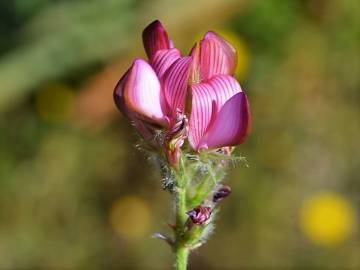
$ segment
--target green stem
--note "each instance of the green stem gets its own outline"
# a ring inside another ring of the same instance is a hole
[[[183,187],[179,187],[177,192],[176,195],[176,225],[178,229],[177,232],[181,234],[183,230],[184,225],[187,219],[186,210],[187,212],[186,201],[186,189]]]
[[[176,222],[175,245],[175,250],[174,248],[176,259],[176,270],[187,270],[187,265],[189,253],[189,249],[186,247],[186,243],[183,240],[185,228],[186,227],[187,215],[186,216],[187,209],[186,200],[187,202],[186,185],[187,181],[186,176],[185,167],[182,161],[181,164],[181,168],[180,173],[177,180],[177,186],[178,188],[176,192]]]
[[[176,270],[185,270],[187,269],[187,265],[188,261],[189,252],[188,248],[179,246],[176,250]]]
[[[186,189],[180,186],[176,195],[176,236],[175,234],[176,240],[175,252],[176,258],[176,270],[186,270],[189,251],[185,244],[183,240],[183,236],[186,222],[187,218],[186,213]]]

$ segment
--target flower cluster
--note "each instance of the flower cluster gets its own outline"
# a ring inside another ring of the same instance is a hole
[[[251,121],[248,98],[234,77],[237,61],[236,50],[225,40],[214,32],[208,32],[201,41],[194,46],[188,56],[182,56],[180,52],[174,45],[160,21],[154,21],[143,31],[143,43],[149,60],[136,59],[117,85],[114,92],[115,103],[122,113],[133,122],[136,128],[145,139],[161,149],[165,150],[168,160],[174,167],[178,166],[182,146],[187,137],[190,147],[195,151],[211,150],[237,145],[243,142],[249,133],[251,125]],[[154,140],[161,130],[162,138]]]
[[[183,56],[168,36],[167,32],[159,21],[155,21],[143,30],[143,41],[148,60],[136,59],[117,84],[114,93],[115,102],[120,111],[131,121],[148,146],[153,149],[164,175],[164,188],[170,190],[174,197],[175,222],[169,226],[174,230],[175,238],[156,233],[156,237],[164,240],[171,245],[177,256],[178,269],[183,269],[184,261],[189,251],[204,243],[212,230],[212,222],[216,205],[231,193],[230,187],[221,184],[228,161],[234,160],[232,153],[233,147],[245,141],[251,129],[251,118],[248,99],[234,76],[237,62],[236,50],[225,39],[213,32],[208,32],[201,41],[195,44],[188,56]]]

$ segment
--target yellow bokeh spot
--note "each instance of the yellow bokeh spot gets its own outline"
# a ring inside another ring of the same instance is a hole
[[[316,244],[324,246],[331,246],[342,242],[352,233],[355,227],[355,211],[353,208],[343,196],[335,193],[326,192],[315,195],[306,201],[301,211],[301,226],[304,233],[310,240]]]
[[[44,120],[48,122],[56,122],[54,123],[64,122],[69,119],[73,112],[74,108],[75,95],[73,90],[66,86],[61,84],[51,84],[42,89],[37,93],[36,100],[36,108],[40,117]]]
[[[237,78],[240,80],[245,79],[247,75],[249,67],[250,59],[250,52],[244,40],[238,36],[239,35],[229,30],[219,29],[221,30],[215,30],[215,32],[221,36],[227,41],[236,49],[238,57],[238,61],[237,66],[235,73]],[[196,42],[200,41],[203,37],[205,35],[197,35],[195,42]]]
[[[110,223],[114,231],[120,236],[125,238],[132,239],[142,237],[149,233],[149,229],[151,220],[150,211],[147,205],[141,198],[133,196],[129,196],[118,199],[114,202],[110,210]]]

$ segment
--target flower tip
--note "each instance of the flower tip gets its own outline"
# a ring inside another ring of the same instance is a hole
[[[203,40],[211,40],[209,39],[215,40],[222,43],[222,46],[228,50],[233,51],[231,52],[236,53],[236,49],[230,44],[230,42],[221,35],[217,33],[214,31],[208,31],[205,35]]]
[[[205,33],[207,34],[204,35],[204,39],[214,38],[214,37],[216,38],[220,36],[215,32],[213,31],[209,31]]]
[[[164,28],[160,20],[158,19],[155,20],[148,25],[148,27],[160,27]]]
[[[214,31],[209,31],[205,33],[203,40],[213,39],[226,41],[224,37]]]
[[[226,42],[224,43],[231,47],[233,47],[230,44],[224,37],[217,33],[213,31],[209,31],[204,35],[204,39],[203,37],[202,41],[207,40],[214,40],[218,42]]]
[[[143,31],[143,35],[147,33],[157,32],[165,33],[167,35],[164,25],[162,24],[160,20],[156,19],[147,26]]]
[[[135,66],[135,68],[137,68],[142,66],[145,65],[143,64],[148,65],[147,61],[144,60],[140,58],[135,58],[135,60],[134,60],[130,69],[133,70]]]
[[[173,46],[172,45],[165,28],[162,23],[158,20],[156,20],[151,23],[143,30],[143,35],[142,33],[144,47],[147,54],[150,59],[153,57],[158,50],[167,49],[171,48]]]

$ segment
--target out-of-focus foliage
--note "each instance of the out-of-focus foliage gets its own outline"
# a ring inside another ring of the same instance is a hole
[[[239,67],[237,72],[242,86],[250,98],[253,114],[253,133],[247,142],[236,150],[247,158],[249,167],[239,166],[230,170],[227,183],[233,187],[232,195],[225,202],[218,216],[216,233],[209,242],[191,257],[191,269],[360,269],[359,207],[360,203],[360,107],[359,2],[355,0],[272,0],[242,1],[228,0],[170,1],[116,0],[94,1],[46,0],[0,1],[0,241],[0,269],[168,269],[172,262],[171,254],[166,245],[151,237],[152,233],[165,230],[171,208],[169,195],[161,189],[159,177],[151,165],[135,147],[137,137],[128,122],[116,112],[112,100],[112,88],[135,56],[143,56],[140,36],[142,28],[153,19],[162,19],[174,41],[188,52],[196,36],[209,29],[219,30],[239,49]]]

